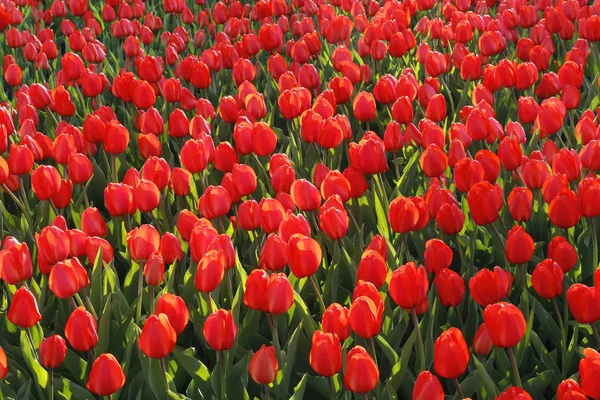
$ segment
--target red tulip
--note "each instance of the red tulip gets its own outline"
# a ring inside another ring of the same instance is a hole
[[[46,368],[50,368],[54,369],[60,367],[66,357],[67,349],[65,340],[61,336],[54,334],[44,339],[40,344],[39,350],[40,352],[40,363]]]
[[[483,356],[487,356],[491,352],[493,345],[493,343],[488,332],[486,324],[482,323],[479,327],[477,331],[473,340],[472,346],[474,351],[479,355]]]
[[[372,358],[362,346],[356,346],[348,352],[344,377],[344,386],[353,393],[367,393],[375,388],[379,380],[379,369]]]
[[[535,244],[530,235],[525,231],[523,227],[516,225],[508,232],[506,242],[506,257],[508,262],[515,264],[527,264],[533,255]]]
[[[495,346],[505,348],[516,346],[521,340],[525,333],[526,327],[526,323],[522,313],[519,308],[509,303],[501,302],[486,306],[484,313],[484,320],[491,339]]]
[[[425,269],[421,266],[417,267],[413,261],[401,266],[392,273],[389,285],[390,294],[395,303],[402,308],[406,310],[411,310],[425,302],[428,288],[428,279]]]
[[[455,379],[464,373],[468,365],[470,354],[462,333],[459,329],[452,327],[442,333],[436,340],[434,346],[434,368],[437,374],[448,379]]]
[[[312,276],[317,270],[321,263],[322,255],[322,251],[318,242],[311,238],[300,234],[295,234],[289,239],[287,248],[289,265],[292,272],[297,278],[302,278]]]
[[[425,267],[429,273],[439,273],[443,269],[449,268],[452,262],[453,256],[452,249],[441,240],[439,239],[430,239],[425,244],[425,250],[424,255]]]
[[[382,286],[386,279],[388,270],[386,262],[382,255],[375,250],[367,250],[363,254],[358,265],[357,276],[357,280],[361,280],[372,283],[378,288]]]
[[[353,301],[349,311],[348,317],[352,328],[358,336],[365,338],[370,338],[377,335],[381,328],[384,306],[383,300],[379,300],[377,303],[367,296],[360,296]]]
[[[104,353],[94,360],[89,375],[88,381],[86,386],[88,390],[100,396],[108,396],[116,392],[122,388],[126,379],[120,364],[112,354],[108,353]]]
[[[342,366],[342,354],[340,340],[337,335],[330,333],[326,333],[316,330],[312,337],[312,343],[309,355],[309,362],[311,366],[319,375],[327,377],[333,376],[341,370]]]
[[[572,285],[567,291],[566,296],[567,302],[575,320],[581,324],[594,323],[600,318],[600,291],[595,287],[589,287],[583,284],[578,283]]]
[[[548,215],[552,223],[560,228],[567,229],[575,225],[579,221],[580,217],[577,207],[577,199],[574,192],[566,188],[560,190],[551,202],[548,208]]]
[[[11,303],[8,312],[7,317],[9,321],[23,329],[30,328],[37,324],[41,320],[42,316],[39,312],[37,302],[33,294],[26,288],[22,285],[15,293],[12,297]]]
[[[513,279],[513,275],[497,266],[493,270],[483,269],[477,272],[469,281],[469,289],[472,297],[475,302],[483,307],[496,303],[507,297],[512,287]]]
[[[82,306],[80,306],[72,312],[65,326],[65,336],[70,345],[76,350],[81,352],[85,352],[96,346],[98,339],[96,322],[90,313]]]
[[[577,261],[577,254],[575,249],[566,239],[561,236],[556,236],[549,242],[548,247],[548,257],[558,263],[564,273],[569,272],[575,265]]]
[[[581,383],[581,388],[586,395],[595,399],[600,398],[600,385],[598,385],[598,376],[600,373],[600,354],[595,350],[587,347],[584,351],[584,358],[579,363],[579,371]]]
[[[487,181],[483,181],[476,184],[470,189],[467,198],[471,215],[474,221],[478,225],[485,225],[489,223],[492,223],[498,219],[499,211],[503,206],[503,200],[496,187]]]
[[[150,259],[152,255],[157,254],[160,244],[160,235],[152,225],[146,224],[135,228],[127,234],[127,244],[129,251],[129,255],[133,261],[140,263],[144,262]]]
[[[547,299],[551,299],[561,294],[563,290],[563,284],[564,274],[559,264],[550,259],[546,259],[537,264],[532,274],[532,285],[537,293],[543,298]]]
[[[26,243],[20,243],[16,242],[9,245],[9,241],[5,241],[4,249],[0,250],[0,276],[7,284],[16,285],[31,278],[33,272],[33,268],[30,251]]]
[[[444,268],[437,274],[434,280],[434,284],[436,285],[438,296],[443,306],[448,307],[457,307],[461,302],[465,292],[464,281],[457,273],[447,268]]]
[[[532,400],[531,396],[527,392],[521,388],[513,386],[504,391],[500,395],[496,397],[496,400]]]
[[[412,396],[412,400],[444,400],[444,393],[443,388],[438,378],[429,371],[422,371],[417,377],[413,389]]]
[[[196,289],[202,292],[209,293],[215,290],[219,285],[224,277],[225,259],[223,251],[219,250],[210,250],[203,255],[198,265],[196,273],[195,282]]]
[[[68,298],[76,294],[80,288],[79,287],[78,275],[73,267],[69,264],[60,262],[55,265],[50,272],[48,283],[50,289],[58,298]]]
[[[559,385],[556,391],[557,400],[587,400],[588,398],[584,392],[576,381],[572,379],[564,379]]]
[[[248,366],[248,370],[251,377],[256,383],[267,385],[274,381],[277,375],[279,366],[274,347],[262,345],[258,351],[252,355]]]
[[[351,328],[348,313],[348,309],[337,303],[330,304],[323,315],[322,322],[322,327],[324,332],[329,333],[336,334],[340,340],[345,340],[349,337]]]

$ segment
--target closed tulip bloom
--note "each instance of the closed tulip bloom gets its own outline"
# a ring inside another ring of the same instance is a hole
[[[344,386],[353,393],[366,393],[374,389],[379,381],[379,370],[376,364],[372,358],[364,348],[360,346],[354,346],[348,353],[346,360],[346,367],[344,377]]]
[[[527,233],[523,227],[519,225],[515,225],[507,234],[506,245],[506,257],[508,262],[515,264],[526,264],[531,258],[535,249],[535,244],[532,237]]]
[[[289,266],[293,274],[298,278],[302,278],[312,276],[318,269],[321,263],[322,257],[322,251],[318,242],[312,238],[299,234],[295,234],[289,239],[287,249]]]
[[[133,193],[134,197],[134,202],[136,206],[140,212],[151,212],[159,205],[160,201],[160,192],[156,184],[149,180],[141,179],[134,189]]]
[[[163,259],[165,264],[170,265],[176,260],[181,261],[183,258],[183,253],[180,240],[176,236],[169,232],[166,232],[161,238],[159,248],[159,252]]]
[[[218,237],[218,233],[214,227],[205,219],[201,219],[194,227],[190,235],[189,245],[191,256],[194,262],[199,262],[201,258],[205,255],[210,245],[215,238]]]
[[[454,167],[454,180],[456,187],[460,192],[464,193],[468,192],[473,185],[484,180],[485,176],[485,171],[482,164],[478,161],[468,158],[464,158],[459,160]]]
[[[443,388],[438,378],[429,371],[422,371],[417,377],[414,384],[412,394],[412,400],[444,400],[444,393]]]
[[[556,236],[549,242],[548,247],[548,258],[549,258],[558,263],[564,273],[568,272],[574,267],[577,262],[577,253],[575,249],[568,241],[568,240],[561,236]]]
[[[577,206],[577,198],[574,192],[565,188],[566,189],[561,189],[551,202],[548,208],[548,216],[553,224],[560,228],[567,229],[576,225],[580,218]]]
[[[61,366],[66,356],[67,349],[65,340],[61,336],[54,334],[44,339],[40,344],[39,350],[40,352],[40,362],[44,368],[57,368]]]
[[[569,189],[569,182],[564,174],[559,174],[557,175],[552,175],[547,177],[543,184],[542,189],[542,194],[545,202],[550,204],[552,201],[562,189]]]
[[[487,356],[491,351],[493,346],[493,342],[492,342],[485,323],[482,323],[476,332],[472,345],[473,349],[478,355],[483,356]]]
[[[107,187],[104,190],[105,205],[111,217],[122,216],[136,210],[134,208],[133,190],[131,186],[121,183],[108,183]]]
[[[580,215],[587,217],[594,217],[600,215],[600,207],[595,199],[597,199],[600,194],[600,181],[592,177],[586,177],[578,184],[577,198],[578,208]]]
[[[441,94],[437,94],[432,96],[426,108],[426,116],[430,119],[435,122],[440,122],[446,118],[446,102],[445,97]]]
[[[311,228],[307,220],[302,214],[296,215],[289,211],[288,211],[281,222],[278,230],[278,234],[284,242],[288,242],[293,235],[297,234],[301,234],[304,236],[311,236]]]
[[[129,251],[129,255],[133,261],[141,263],[150,259],[152,255],[157,254],[160,244],[160,235],[156,229],[151,225],[145,224],[131,230],[127,235],[127,244]]]
[[[576,381],[572,379],[566,379],[561,382],[558,387],[556,391],[557,400],[588,400],[588,398],[582,389]]]
[[[492,223],[498,219],[499,215],[499,211],[503,205],[503,200],[499,194],[495,186],[487,181],[476,183],[467,194],[467,199],[471,216],[476,224],[482,226]]]
[[[321,201],[321,195],[318,189],[311,183],[305,179],[297,180],[291,185],[290,193],[294,202],[299,209],[303,211],[313,211],[320,207]]]
[[[113,260],[114,256],[114,252],[109,242],[102,238],[96,237],[87,237],[85,243],[85,251],[89,262],[94,262],[101,248],[102,251],[102,261],[108,263]]]
[[[18,326],[23,329],[30,328],[37,324],[41,319],[41,315],[39,312],[37,302],[33,294],[26,288],[22,285],[15,293],[12,297],[10,307],[8,311],[7,318],[11,323]]]
[[[457,307],[460,303],[464,295],[465,289],[464,281],[460,275],[454,271],[447,268],[444,268],[437,274],[434,280],[434,283],[437,289],[438,296],[443,306],[448,307]]]
[[[564,274],[559,264],[550,259],[546,259],[537,264],[532,274],[532,285],[540,297],[547,299],[551,299],[561,294],[563,290],[563,284]]]
[[[129,132],[126,127],[125,127],[115,120],[111,120],[106,126],[106,136],[103,142],[104,147],[105,151],[111,154],[115,155],[123,153],[127,148],[129,144],[130,138]]]
[[[351,185],[347,178],[340,172],[336,170],[332,171],[329,171],[320,185],[321,189],[321,195],[326,199],[334,195],[339,195],[343,202],[347,202],[350,199]]]
[[[592,397],[594,399],[600,398],[600,385],[598,379],[600,372],[600,354],[595,350],[591,348],[586,348],[584,351],[584,358],[579,361],[579,371],[581,383],[581,387],[586,396]]]
[[[62,261],[67,258],[70,250],[69,236],[61,229],[55,226],[48,226],[43,228],[41,233],[36,237],[38,246],[38,251],[41,255],[43,259],[48,265],[52,265],[59,261]]]
[[[512,217],[516,222],[525,222],[531,219],[533,208],[533,194],[527,187],[514,187],[508,197],[507,201],[509,210]]]
[[[242,197],[252,194],[255,191],[257,183],[256,175],[254,171],[250,166],[243,164],[237,164],[233,166],[232,173],[233,183],[236,190]]]
[[[89,158],[84,154],[77,153],[79,154],[71,154],[68,161],[69,178],[73,181],[74,184],[80,184],[85,183],[92,177],[93,171],[93,166]]]
[[[212,250],[205,253],[200,260],[196,271],[195,284],[196,289],[204,293],[209,293],[215,290],[219,285],[224,277],[225,259],[223,252],[220,250]]]
[[[545,161],[532,159],[522,165],[521,175],[526,186],[530,189],[540,189],[550,174],[549,170],[548,165]]]
[[[90,207],[85,210],[81,215],[81,229],[86,235],[91,236],[105,237],[108,232],[108,228],[105,222],[98,209],[94,207]]]
[[[33,271],[33,266],[30,251],[28,246],[25,242],[21,243],[16,242],[8,246],[6,240],[5,242],[4,249],[0,250],[0,276],[2,280],[8,284],[16,285],[31,278]]]
[[[145,264],[143,268],[143,274],[145,278],[146,282],[149,286],[156,286],[162,283],[164,276],[164,260],[162,256],[158,254],[153,254],[150,258]]]
[[[410,262],[401,266],[392,273],[389,285],[389,291],[392,298],[398,306],[406,310],[410,310],[422,304],[426,301],[428,285],[429,284],[425,268],[421,266],[417,267],[414,262]]]
[[[420,160],[420,165],[425,175],[429,177],[437,177],[443,174],[448,165],[448,161],[447,156],[443,150],[438,145],[434,144],[430,144],[425,150],[422,154]]]
[[[71,313],[65,327],[65,336],[70,345],[76,350],[82,352],[86,352],[98,344],[97,326],[96,322],[91,314],[82,306],[80,306]]]
[[[512,386],[504,391],[500,395],[496,397],[496,400],[532,400],[532,397],[523,389],[516,386]]]
[[[181,297],[168,293],[164,293],[158,300],[156,306],[156,311],[157,315],[164,314],[168,317],[169,322],[177,334],[182,333],[189,321],[189,311],[184,301]]]
[[[378,288],[382,286],[386,279],[388,270],[386,261],[380,253],[374,250],[365,250],[358,265],[357,274],[357,280],[361,280],[372,283]]]
[[[50,199],[56,195],[60,187],[61,179],[60,173],[58,171],[54,166],[42,165],[34,170],[31,174],[31,186],[38,199],[43,201]]]
[[[259,204],[261,225],[264,231],[267,233],[275,232],[279,227],[280,224],[283,219],[286,212],[283,206],[279,200],[272,198],[263,198]]]
[[[385,146],[382,140],[376,135],[367,133],[363,139],[360,142],[358,146],[358,165],[354,165],[364,174],[372,174],[385,173],[388,169],[388,165],[385,150]]]
[[[89,375],[88,381],[86,386],[88,390],[100,396],[108,396],[120,390],[123,386],[126,379],[120,364],[112,354],[108,353],[104,353],[94,360]]]
[[[379,300],[377,303],[372,299],[366,296],[359,296],[353,301],[349,311],[348,317],[353,331],[360,337],[365,338],[370,338],[377,335],[381,328],[383,314],[385,306],[383,300]]]
[[[349,317],[349,310],[338,303],[333,303],[327,307],[327,308],[323,315],[322,322],[322,328],[324,332],[335,334],[341,341],[345,340],[349,337],[351,328]]]
[[[362,122],[369,121],[375,119],[376,115],[376,105],[374,96],[370,93],[364,91],[357,94],[354,99],[352,104],[353,108],[354,115],[356,119]]]
[[[209,219],[212,219],[224,216],[228,213],[231,207],[232,199],[226,189],[221,186],[209,186],[199,200],[198,207],[203,216]]]
[[[436,216],[436,222],[438,226],[442,231],[445,235],[451,235],[459,233],[462,229],[464,225],[464,221],[465,217],[463,212],[458,205],[454,204],[446,203],[440,207]]]
[[[289,251],[288,244],[275,234],[271,232],[268,236],[261,250],[259,258],[259,266],[264,269],[274,271],[282,270],[289,262]]]
[[[262,345],[260,349],[252,355],[248,367],[248,371],[252,379],[259,384],[267,385],[274,381],[277,375],[278,369],[279,367],[276,355],[275,348],[272,346],[268,346]]]
[[[524,336],[526,328],[526,322],[520,309],[512,304],[504,302],[500,302],[487,306],[484,311],[484,321],[487,327],[491,339],[496,347],[506,348],[516,346]]]
[[[235,258],[236,260],[235,250],[230,236],[226,234],[221,234],[212,240],[207,249],[208,251],[213,250],[219,250],[223,252],[225,263],[225,269],[232,269],[235,265]]]
[[[237,331],[237,326],[235,325],[231,311],[220,309],[208,316],[204,323],[203,334],[210,348],[216,351],[228,350],[232,348],[235,342]]]
[[[439,273],[443,269],[449,268],[453,258],[453,253],[451,248],[440,239],[431,239],[426,242],[424,255],[425,267],[429,273]]]
[[[332,207],[326,207],[325,203],[319,211],[319,226],[321,230],[325,232],[330,239],[334,240],[343,238],[347,232],[349,224],[349,216],[344,208]],[[339,196],[335,195],[334,196],[339,198]]]
[[[510,171],[514,170],[520,166],[523,153],[518,139],[514,137],[510,138],[506,136],[500,143],[498,147],[498,156],[505,170]]]
[[[244,293],[244,304],[251,309],[261,311],[265,311],[266,295],[269,284],[269,276],[265,270],[259,269],[255,269],[250,273],[246,282],[246,290]]]
[[[248,200],[243,202],[238,206],[237,215],[237,226],[242,229],[246,231],[252,231],[257,229],[261,226],[260,215],[260,209],[258,203],[254,200]]]
[[[566,296],[567,302],[575,320],[581,324],[595,323],[600,317],[600,291],[595,287],[589,287],[583,284],[578,283],[572,285],[567,291]]]
[[[159,359],[167,356],[173,349],[175,345],[177,337],[176,333],[170,323],[167,315],[163,314],[149,316],[145,322],[140,335],[138,342],[139,347],[145,355],[151,358]]]
[[[452,327],[442,333],[436,340],[434,344],[434,368],[437,374],[448,379],[455,379],[464,373],[468,365],[470,357],[469,350],[462,333],[459,329]]]
[[[79,288],[78,276],[74,268],[68,264],[60,262],[55,265],[52,269],[49,276],[48,285],[53,294],[59,298],[69,298],[78,292]]]
[[[294,302],[295,293],[286,275],[281,273],[276,273],[271,275],[268,284],[265,294],[265,311],[271,314],[278,315],[287,312]]]
[[[393,231],[397,233],[407,233],[413,230],[419,221],[419,211],[413,201],[406,197],[401,196],[394,199],[390,204],[388,219]]]
[[[313,334],[311,348],[309,355],[309,362],[314,371],[318,374],[325,377],[329,377],[334,375],[340,371],[342,367],[342,351],[340,341],[337,335],[317,330]]]
[[[493,270],[483,269],[477,272],[469,281],[469,289],[471,296],[476,303],[483,307],[485,307],[490,304],[496,303],[507,297],[512,287],[514,278],[512,273],[508,272],[497,266],[495,266]]]

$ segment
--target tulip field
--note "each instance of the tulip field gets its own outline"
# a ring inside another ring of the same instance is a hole
[[[600,400],[600,272],[599,266],[600,163],[600,0],[0,0],[0,399],[142,399],[521,400]]]

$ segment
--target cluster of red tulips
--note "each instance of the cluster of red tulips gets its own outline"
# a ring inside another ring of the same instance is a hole
[[[309,398],[420,399],[600,399],[600,278],[597,223],[600,215],[600,79],[600,2],[581,0],[257,0],[103,0],[0,0],[0,31],[3,78],[0,82],[0,397],[48,399],[139,398],[176,399]]]

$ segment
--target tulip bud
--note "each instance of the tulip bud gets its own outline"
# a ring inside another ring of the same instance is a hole
[[[171,325],[166,314],[150,315],[145,322],[140,335],[138,342],[139,347],[145,355],[151,358],[159,359],[167,356],[174,348],[177,338],[176,332]]]
[[[54,334],[43,340],[40,344],[39,351],[40,349],[40,363],[46,368],[50,368],[52,369],[60,367],[66,356],[67,349],[65,340],[61,336]]]
[[[228,310],[219,309],[207,317],[204,323],[203,334],[210,348],[216,351],[228,350],[232,348],[235,342],[237,331],[237,327],[233,320],[232,312]]]
[[[108,396],[116,392],[122,388],[126,379],[120,364],[112,354],[108,353],[104,353],[94,360],[89,375],[88,381],[86,386],[88,390],[100,396]]]

